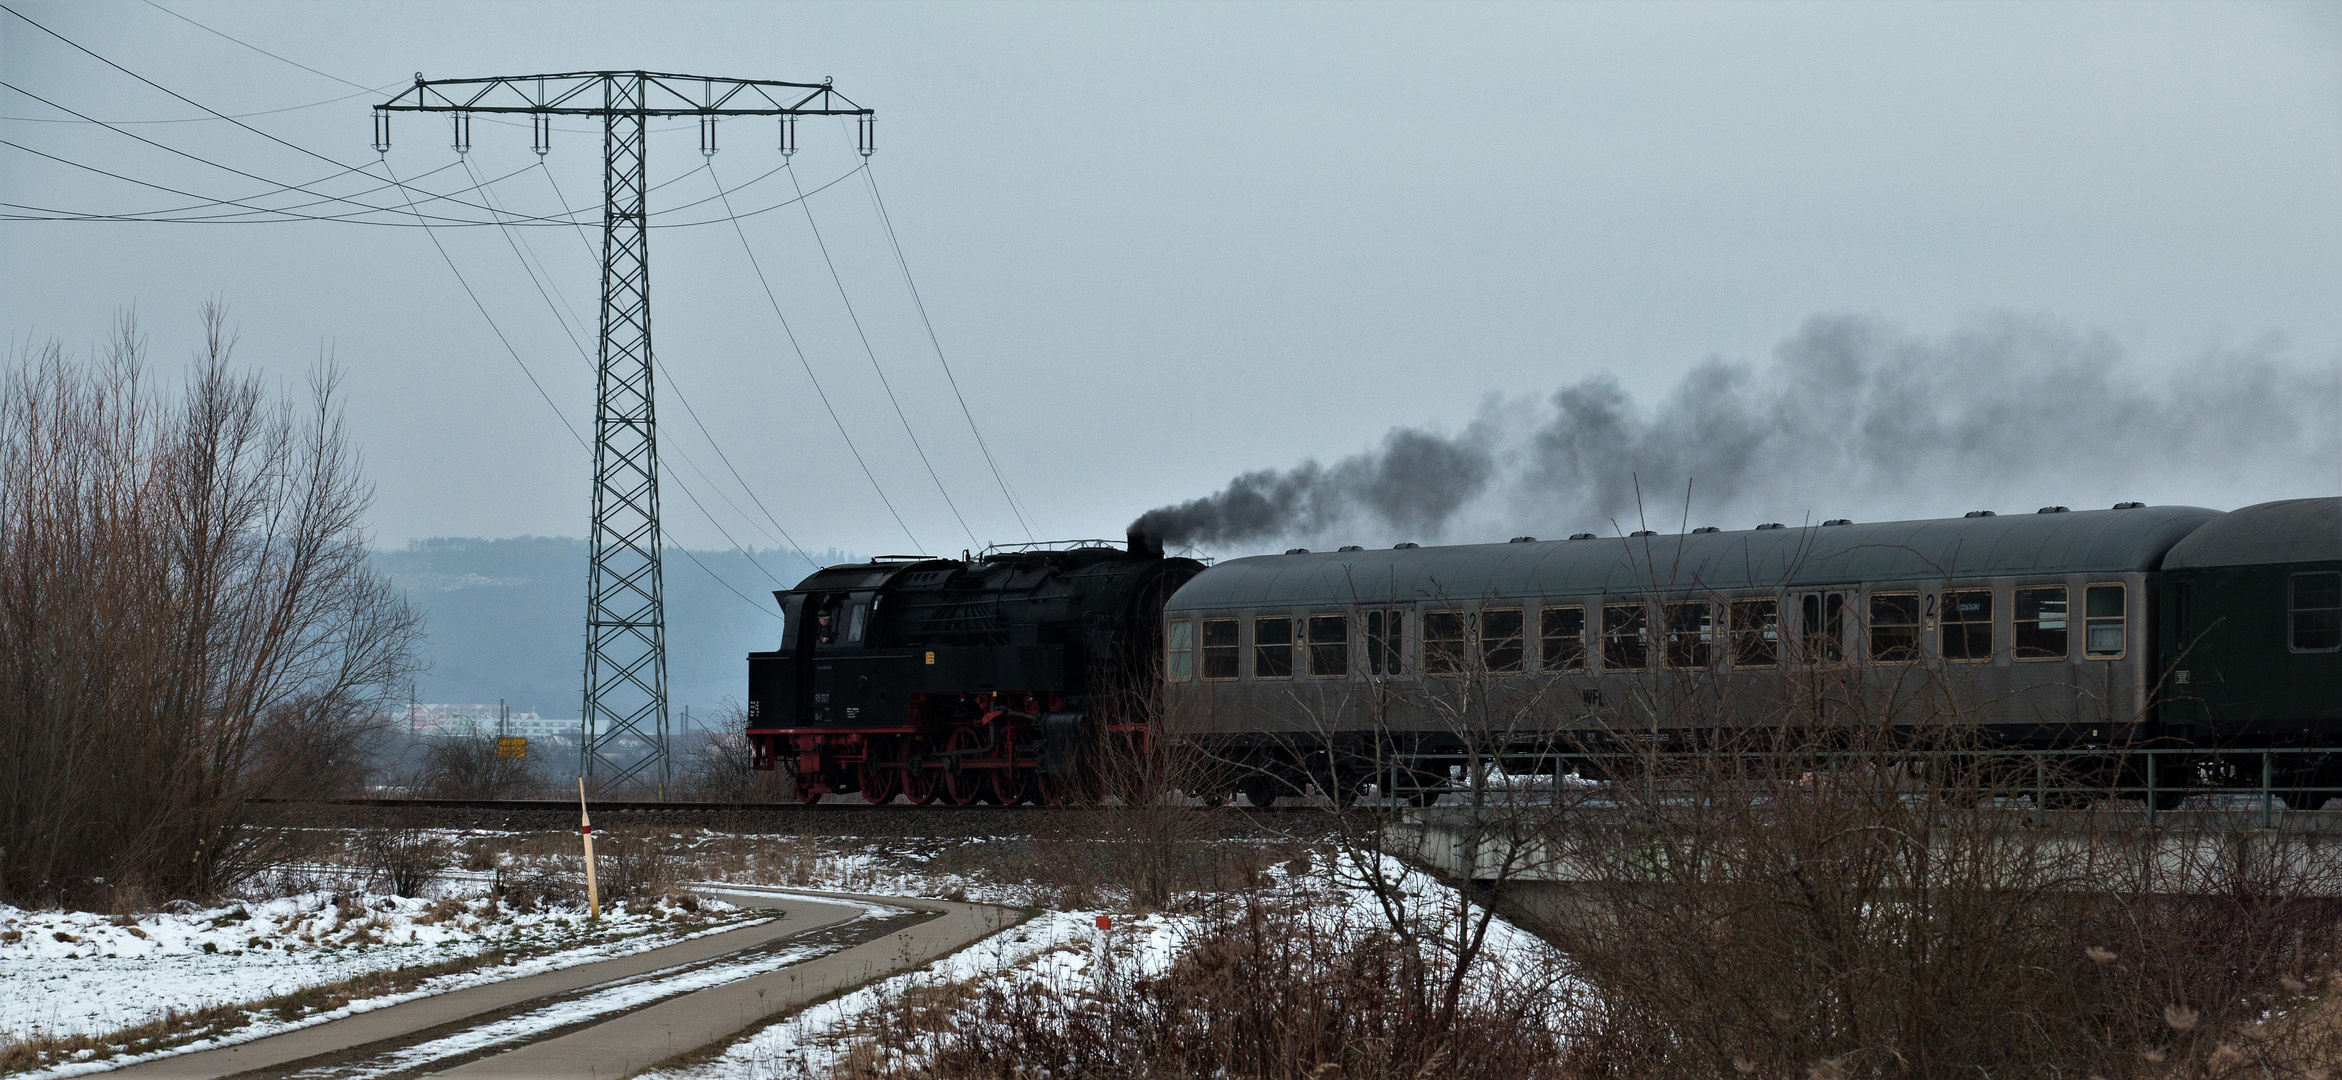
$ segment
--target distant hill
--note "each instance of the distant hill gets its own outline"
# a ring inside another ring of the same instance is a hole
[[[418,676],[415,696],[422,701],[484,703],[504,700],[515,710],[566,718],[580,715],[587,545],[576,538],[523,537],[506,539],[434,538],[374,553],[373,560],[425,614],[427,670]],[[668,550],[664,563],[670,703],[678,722],[686,704],[696,717],[709,714],[725,699],[745,696],[745,654],[777,645],[779,625],[772,590],[794,585],[815,567],[793,553],[755,551],[753,565],[742,553]],[[814,554],[824,564],[852,561],[856,557],[832,550]],[[749,599],[745,600],[711,577],[709,570]]]

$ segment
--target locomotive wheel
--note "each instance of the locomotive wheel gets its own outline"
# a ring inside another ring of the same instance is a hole
[[[992,800],[1003,806],[1015,806],[1027,801],[1033,794],[1032,776],[1027,770],[1014,768],[1004,768],[993,771],[991,790]]]
[[[799,776],[793,785],[797,799],[803,804],[810,805],[818,803],[826,793],[826,787],[822,785],[818,776],[811,778]]]
[[[1052,781],[1037,770],[1031,774],[1031,801],[1039,805],[1048,806],[1058,806],[1067,803],[1065,787],[1061,782]]]
[[[928,805],[934,803],[942,794],[939,772],[933,768],[905,766],[903,787],[905,794],[914,805]]]
[[[1284,793],[1285,785],[1273,775],[1263,773],[1245,777],[1241,782],[1240,790],[1252,807],[1263,809],[1271,807],[1279,796]]]
[[[945,797],[954,805],[966,806],[977,802],[981,794],[988,794],[990,785],[983,769],[962,768],[945,770],[943,778]],[[958,754],[976,751],[982,742],[972,727],[960,726],[953,729],[946,745],[947,752]],[[946,759],[958,765],[965,766],[969,759],[963,756]]]
[[[868,804],[883,805],[892,801],[899,790],[902,774],[901,770],[886,764],[876,764],[866,763],[859,768],[859,785],[862,797]]]

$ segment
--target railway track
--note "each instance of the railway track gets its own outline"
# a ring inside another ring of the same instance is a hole
[[[1093,813],[1095,808],[1024,806],[881,805],[842,800],[818,803],[710,803],[612,799],[588,804],[598,827],[667,824],[750,832],[773,831],[855,836],[966,835],[1024,832],[1064,812]],[[315,800],[254,800],[271,824],[317,827],[364,827],[394,823],[424,827],[536,830],[576,827],[580,808],[575,800],[536,800],[351,798]],[[1188,806],[1187,812],[1218,818],[1230,833],[1334,817],[1324,806],[1287,805],[1270,808]]]

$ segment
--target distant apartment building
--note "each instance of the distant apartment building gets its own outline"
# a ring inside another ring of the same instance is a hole
[[[546,718],[532,711],[515,711],[502,714],[500,727],[500,707],[495,704],[420,703],[409,706],[406,724],[411,735],[428,737],[469,737],[506,735],[529,738],[578,738],[583,722],[576,718]]]

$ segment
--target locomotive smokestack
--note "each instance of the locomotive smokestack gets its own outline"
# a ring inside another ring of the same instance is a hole
[[[1150,532],[1135,526],[1126,531],[1128,550],[1133,557],[1159,559],[1164,557],[1163,541],[1160,534]]]

